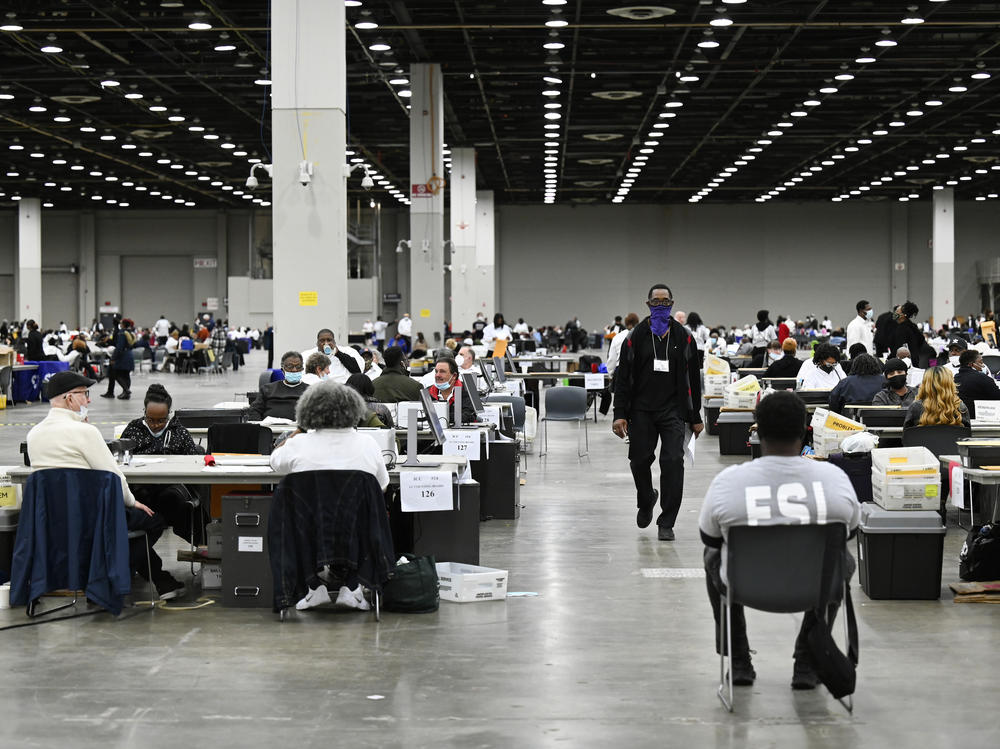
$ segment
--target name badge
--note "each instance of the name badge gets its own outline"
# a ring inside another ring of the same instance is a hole
[[[654,358],[653,364],[654,372],[658,372],[669,373],[670,369],[668,359],[660,360]]]

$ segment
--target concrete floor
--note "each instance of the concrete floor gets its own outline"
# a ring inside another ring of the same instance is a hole
[[[657,542],[654,527],[641,531],[634,526],[635,509],[624,445],[611,434],[608,417],[591,427],[591,457],[577,460],[575,432],[569,425],[554,425],[547,459],[530,456],[520,521],[490,521],[482,526],[482,564],[510,570],[510,591],[531,591],[538,596],[462,605],[443,602],[438,613],[422,615],[385,614],[381,625],[363,613],[310,612],[282,625],[267,610],[233,610],[214,604],[196,610],[144,612],[117,622],[107,614],[4,631],[0,637],[0,746],[36,747],[317,746],[371,747],[718,746],[789,747],[984,746],[996,740],[994,679],[1000,663],[1000,606],[953,604],[946,584],[957,579],[957,555],[964,535],[950,520],[940,601],[870,601],[854,582],[862,645],[855,714],[850,716],[822,689],[805,693],[790,691],[791,652],[800,617],[747,612],[758,680],[753,688],[738,688],[736,713],[727,714],[715,696],[718,668],[703,577],[697,518],[703,492],[719,468],[742,459],[719,456],[716,437],[698,442],[697,468],[690,470],[675,543]],[[254,387],[264,357],[256,352],[245,370],[224,377],[160,375],[180,407],[204,407]],[[46,409],[37,405],[0,411],[0,464],[19,463],[18,444]],[[136,376],[132,402],[94,400],[91,419],[105,430],[140,413],[142,392],[155,375]],[[647,577],[642,569],[689,569],[692,577]],[[0,627],[26,621],[23,610],[0,612]],[[161,540],[161,556],[172,559],[179,540]],[[173,572],[190,583],[188,568],[172,561]]]

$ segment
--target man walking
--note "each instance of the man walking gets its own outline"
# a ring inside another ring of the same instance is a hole
[[[867,300],[860,300],[856,306],[856,317],[848,324],[846,332],[847,348],[859,343],[865,346],[866,353],[874,354],[874,337],[873,308]]]
[[[620,438],[629,437],[629,458],[637,494],[637,526],[643,529],[650,524],[657,499],[661,502],[661,513],[657,520],[659,540],[675,540],[674,526],[682,499],[684,475],[684,449],[687,427],[697,437],[704,427],[700,413],[701,389],[697,348],[692,336],[680,323],[672,319],[673,295],[668,286],[658,283],[649,290],[646,303],[651,315],[637,324],[623,343],[615,380],[613,432]],[[651,468],[658,440],[660,444],[660,491],[653,489]]]

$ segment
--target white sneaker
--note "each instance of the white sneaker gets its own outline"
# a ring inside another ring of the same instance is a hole
[[[296,605],[296,610],[304,610],[322,605],[331,603],[331,598],[328,590],[326,586],[321,584],[315,589],[310,589],[306,596],[301,599]]]
[[[360,610],[370,610],[370,605],[364,597],[362,587],[359,585],[353,592],[345,586],[341,586],[335,603],[338,605]]]

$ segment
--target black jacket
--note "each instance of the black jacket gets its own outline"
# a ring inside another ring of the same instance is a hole
[[[670,336],[684,344],[670,350],[670,373],[674,376],[677,396],[677,403],[681,419],[691,424],[702,424],[700,367],[696,344],[690,332],[676,320],[670,319]],[[633,369],[634,355],[633,338],[651,336],[649,317],[638,323],[623,343],[619,365],[615,374],[614,419],[629,419],[633,397],[634,374]]]
[[[904,320],[894,327],[890,334],[891,350],[891,356],[895,356],[897,350],[901,347],[905,346],[909,349],[912,361],[919,362],[926,342],[924,336],[912,321]]]
[[[142,417],[130,422],[122,433],[121,438],[135,441],[136,446],[132,452],[136,455],[194,455],[201,454],[187,429],[174,418],[170,420],[164,433],[157,437],[152,434],[146,426]]]
[[[306,580],[327,564],[339,575],[356,572],[360,583],[371,589],[381,590],[394,568],[395,555],[384,496],[373,474],[360,471],[327,470],[298,472],[286,475],[274,492],[268,523],[268,549],[272,573],[275,611],[290,607],[307,593]]]
[[[861,404],[870,405],[873,398],[885,385],[885,378],[881,375],[850,375],[843,379],[831,390],[829,398],[829,409],[842,414],[844,406],[848,404]]]
[[[25,361],[45,361],[46,357],[44,353],[43,344],[43,339],[42,335],[37,329],[29,330],[26,340],[27,348],[25,354]]]
[[[786,352],[780,359],[770,364],[765,373],[765,377],[797,377],[803,361],[797,358],[795,354]]]
[[[961,366],[954,377],[959,396],[968,409],[971,418],[976,418],[975,405],[975,400],[1000,400],[1000,389],[991,377],[968,366]]]
[[[284,381],[276,381],[263,386],[248,410],[248,421],[260,421],[267,416],[294,420],[297,401],[309,386],[302,383],[292,386],[287,385]]]

